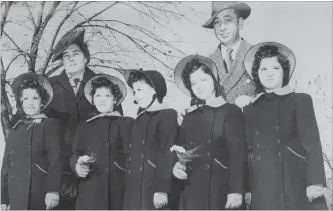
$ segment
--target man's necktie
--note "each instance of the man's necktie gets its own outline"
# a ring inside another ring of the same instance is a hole
[[[233,62],[232,55],[231,55],[233,50],[232,48],[228,48],[226,52],[225,60],[226,68],[227,72],[230,72],[231,70],[231,66]]]
[[[74,81],[76,87],[77,87],[80,80],[79,78],[75,78]]]
[[[79,88],[79,84],[80,80],[79,78],[75,78],[73,79],[74,83],[74,87],[73,85],[74,93],[76,94]]]

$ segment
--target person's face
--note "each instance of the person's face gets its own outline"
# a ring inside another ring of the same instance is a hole
[[[113,111],[115,100],[114,102],[114,97],[111,92],[111,90],[105,87],[100,87],[102,88],[97,88],[95,93],[93,96],[94,100],[94,104],[99,112],[102,113],[106,113],[111,112]]]
[[[149,85],[143,81],[137,81],[132,84],[133,88],[133,93],[136,101],[142,109],[143,108],[147,108],[151,102],[153,98],[153,95],[156,94],[155,90]]]
[[[234,44],[239,38],[240,37],[239,32],[240,30],[243,26],[243,18],[241,18],[237,19],[237,15],[233,9],[228,9],[221,11],[216,17],[213,22],[214,29],[216,37],[219,39],[222,44],[226,46]]]
[[[41,98],[38,93],[36,89],[27,88],[29,89],[24,89],[22,92],[21,102],[22,108],[24,112],[27,116],[30,116],[35,115],[40,113],[41,107],[42,106],[41,102]]]
[[[214,93],[215,92],[214,81],[212,77],[204,72],[202,69],[198,69],[198,70],[194,72],[190,75],[190,79],[192,90],[196,97],[202,100],[206,100],[211,97]]]
[[[279,88],[281,88],[283,83],[283,69],[279,62],[278,62],[276,57],[272,57],[270,58],[265,58],[261,60],[260,66],[258,71],[258,75],[261,83],[267,91],[268,90],[273,90]]]
[[[84,54],[81,50],[78,45],[74,44],[72,44],[63,52],[62,59],[65,69],[68,73],[77,73],[85,70],[85,68],[87,60],[84,55]]]

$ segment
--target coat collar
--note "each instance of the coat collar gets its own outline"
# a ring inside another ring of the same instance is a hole
[[[223,98],[224,97],[221,96],[214,98],[210,101],[206,101],[206,104],[205,105],[215,108],[221,107],[223,105],[227,103]],[[199,107],[200,109],[200,106],[194,105],[192,106],[185,111],[188,113],[190,113],[198,109]]]
[[[37,115],[26,117],[28,116],[23,116],[12,128],[12,129],[16,129],[19,124],[24,123],[27,121],[31,121],[33,123],[39,123],[44,119],[49,118],[43,113]]]
[[[290,94],[295,92],[294,89],[293,89],[288,85],[271,92],[277,95],[282,96]],[[265,94],[264,92],[257,94],[256,97],[255,96],[252,100],[252,103],[256,102],[261,96]]]
[[[167,109],[170,107],[165,103],[157,103],[159,104],[154,104],[148,108],[139,113],[136,118],[137,118],[142,114],[146,112],[151,112],[163,110]]]
[[[113,112],[105,113],[94,116],[91,118],[85,121],[88,123],[91,122],[96,119],[99,118],[103,117],[110,116],[120,117],[122,115],[117,111]]]

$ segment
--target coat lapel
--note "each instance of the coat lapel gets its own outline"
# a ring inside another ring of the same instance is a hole
[[[84,73],[83,78],[80,85],[79,89],[76,95],[76,99],[79,101],[82,96],[83,98],[84,94],[84,89],[85,85],[91,78],[95,76],[95,73],[91,70],[88,68],[86,68]]]
[[[68,91],[70,92],[73,97],[74,95],[75,94],[73,89],[71,85],[68,77],[64,70],[59,76],[58,78],[58,82]]]

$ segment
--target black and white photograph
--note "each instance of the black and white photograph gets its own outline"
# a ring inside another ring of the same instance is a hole
[[[333,141],[332,137],[333,1],[115,1],[0,1],[0,55],[1,107],[0,152],[1,178],[1,210],[333,210]]]

